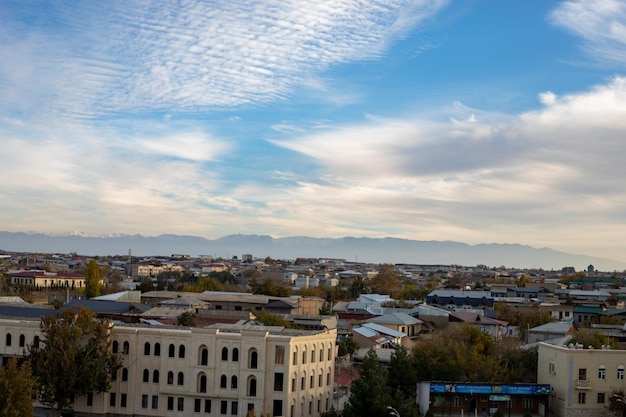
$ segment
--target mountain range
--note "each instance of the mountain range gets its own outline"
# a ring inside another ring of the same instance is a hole
[[[591,264],[599,271],[622,271],[626,269],[626,263],[602,258],[564,253],[548,248],[536,248],[519,244],[482,244],[472,245],[451,241],[422,241],[393,238],[376,238],[354,237],[330,238],[293,237],[275,238],[265,235],[253,235],[235,234],[212,240],[194,236],[166,234],[152,237],[114,234],[95,236],[77,232],[65,234],[49,234],[0,231],[0,250],[12,252],[59,253],[77,253],[83,255],[126,255],[130,249],[134,256],[168,256],[172,254],[183,254],[193,256],[205,255],[228,258],[250,254],[258,258],[271,257],[275,259],[318,258],[337,258],[353,261],[376,263],[449,264],[472,266],[476,265],[499,266],[504,265],[510,268],[541,268],[549,270],[558,270],[566,266],[572,266],[578,271],[585,269]]]

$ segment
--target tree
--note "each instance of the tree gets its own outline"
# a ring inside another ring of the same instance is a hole
[[[359,348],[358,344],[354,339],[350,338],[344,338],[339,341],[338,346],[338,356],[344,356],[348,354],[353,354]]]
[[[351,395],[343,411],[343,417],[377,417],[389,415],[387,408],[391,403],[392,399],[386,384],[387,372],[383,365],[381,365],[374,349],[370,349],[364,359],[360,369],[360,377],[353,382],[351,388]]]
[[[196,324],[196,317],[194,313],[190,311],[186,311],[181,314],[177,317],[177,325],[182,326],[194,327]]]
[[[71,308],[59,313],[43,317],[39,326],[44,337],[41,341],[36,339],[28,349],[28,355],[38,387],[38,398],[42,403],[54,409],[59,417],[62,410],[71,406],[76,397],[83,396],[90,392],[103,392],[109,390],[112,376],[121,366],[121,355],[111,352],[109,334],[111,324],[105,320],[98,320],[93,312],[82,308],[77,311]]]
[[[29,362],[23,362],[18,365],[18,361],[15,357],[10,359],[6,366],[0,368],[0,417],[26,417],[34,415],[33,399],[36,393],[35,384],[35,380],[32,374]]]
[[[278,314],[272,313],[264,309],[254,313],[256,316],[256,321],[266,326],[281,326],[287,328],[291,328],[293,327],[292,323],[287,320],[282,316]]]
[[[392,295],[398,292],[401,286],[400,273],[393,264],[380,264],[378,268],[378,273],[370,281],[369,286],[373,293]]]
[[[85,295],[88,299],[99,296],[100,294],[101,287],[100,283],[101,279],[100,274],[100,269],[97,261],[93,259],[88,262],[86,271],[85,284]]]
[[[404,398],[415,398],[416,387],[418,382],[417,377],[416,367],[412,362],[412,360],[408,350],[404,346],[399,345],[392,354],[388,370],[388,386],[393,390],[399,390]]]

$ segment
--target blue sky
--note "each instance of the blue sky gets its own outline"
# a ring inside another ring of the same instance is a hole
[[[29,2],[6,0],[0,3],[0,229],[11,231],[114,233],[153,235],[172,233],[217,238],[231,233],[327,237],[357,236],[460,241],[470,243],[518,243],[626,261],[626,45],[626,2],[606,0],[552,1],[411,1],[193,1]]]

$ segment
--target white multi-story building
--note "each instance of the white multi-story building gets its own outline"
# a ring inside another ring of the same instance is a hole
[[[110,391],[98,394],[94,393],[75,399],[74,410],[76,416],[243,416],[253,408],[257,415],[264,414],[293,417],[317,416],[333,407],[333,396],[336,330],[316,331],[291,330],[280,327],[217,324],[204,328],[191,328],[170,326],[116,325],[111,330],[112,349],[122,354],[123,366],[116,374]],[[41,337],[37,320],[0,319],[0,328],[5,336],[0,351],[3,358],[25,354],[26,348],[36,337]]]
[[[580,346],[556,346],[543,343],[538,344],[538,374],[537,383],[542,384],[549,384],[552,388],[550,399],[550,409],[559,417],[598,417],[607,415],[607,409],[610,397],[614,394],[626,390],[625,370],[626,362],[626,351],[613,349],[591,349]]]

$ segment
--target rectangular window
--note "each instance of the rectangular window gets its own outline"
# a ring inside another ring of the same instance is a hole
[[[605,402],[605,393],[598,393],[597,396],[597,402],[600,404],[604,404]]]
[[[148,407],[148,395],[142,395],[142,401],[141,406],[143,409],[147,409]]]
[[[201,399],[195,399],[194,402],[194,412],[198,413],[201,412]]]
[[[587,379],[586,374],[586,369],[584,368],[579,368],[578,377],[579,380],[585,380]]]
[[[305,377],[302,377],[301,380],[301,390],[304,390],[305,388]]]
[[[586,393],[583,392],[579,392],[578,395],[578,403],[581,404],[585,404],[586,402]]]
[[[178,397],[177,402],[177,410],[180,411],[184,411],[184,398],[182,397]]]
[[[297,365],[297,352],[293,352],[293,365]]]
[[[327,359],[329,361],[331,360],[332,356],[332,352],[331,348],[328,348]]]
[[[313,349],[311,352],[311,363],[314,363],[315,361],[315,352]]]
[[[92,392],[88,392],[87,394],[87,398],[86,403],[87,401],[87,406],[92,406],[93,404],[93,394]]]
[[[231,415],[237,415],[238,411],[238,402],[236,401],[232,401],[231,404]]]
[[[154,395],[152,397],[152,409],[158,409],[158,396]]]
[[[276,346],[275,349],[275,364],[284,364],[285,348],[284,346]]]
[[[225,415],[226,413],[227,415],[228,406],[228,402],[223,400],[222,400],[220,404],[220,413]]]
[[[527,409],[533,408],[534,405],[533,398],[529,397],[524,397],[522,400],[522,408]]]
[[[322,387],[323,376],[320,372],[320,375],[318,377],[318,386],[321,387]]]
[[[109,405],[112,407],[114,407],[116,403],[116,393],[110,393],[110,398]]]
[[[282,416],[283,414],[282,409],[283,405],[282,404],[282,400],[273,400],[273,405],[272,416],[275,417]]]
[[[302,355],[302,364],[306,364],[307,362],[307,353],[305,350]]]
[[[205,399],[204,406],[204,412],[207,413],[211,413],[211,400],[209,399]]]
[[[122,408],[126,408],[127,406],[127,394],[123,393],[121,395],[121,404],[120,404]]]
[[[296,386],[296,379],[294,378],[292,378],[291,387],[291,391],[294,392],[295,392]]]
[[[606,372],[605,368],[599,368],[598,371],[598,377],[600,380],[604,380],[606,377]]]
[[[310,377],[310,388],[312,389],[314,386],[314,377],[312,374]]]
[[[624,369],[618,369],[617,372],[617,379],[620,380],[624,380]]]
[[[461,397],[459,396],[454,396],[452,399],[452,407],[461,407]]]
[[[323,349],[320,349],[319,354],[319,362],[322,362],[323,360]]]
[[[283,391],[283,373],[274,373],[274,391]]]
[[[167,408],[169,411],[173,411],[174,409],[174,397],[169,396],[167,402]]]

